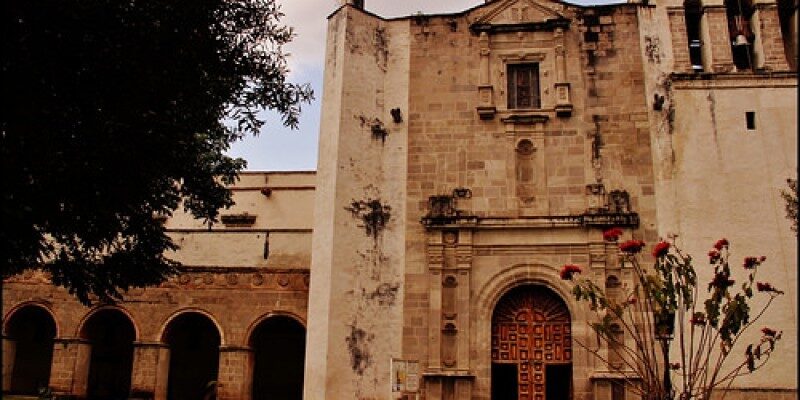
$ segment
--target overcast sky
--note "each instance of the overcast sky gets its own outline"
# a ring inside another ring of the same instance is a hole
[[[316,98],[312,104],[304,106],[298,130],[285,129],[276,115],[267,113],[267,123],[258,137],[249,137],[234,144],[229,152],[231,156],[244,158],[248,163],[247,170],[256,171],[269,170],[315,170],[316,166],[323,68],[327,22],[326,17],[338,7],[340,0],[278,0],[285,15],[282,22],[295,28],[296,38],[284,49],[291,54],[289,61],[290,73],[289,80],[298,83],[310,83],[314,90]],[[410,15],[419,12],[427,14],[457,12],[483,3],[483,0],[365,0],[365,9],[383,17],[394,17]],[[586,1],[575,1],[580,4],[586,4]]]

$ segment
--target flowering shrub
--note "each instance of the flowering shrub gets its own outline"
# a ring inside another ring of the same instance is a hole
[[[630,240],[623,243],[619,246],[620,250],[625,253],[632,254],[638,254],[645,245],[645,242],[638,240]]]
[[[560,274],[561,279],[567,280],[572,279],[573,274],[582,272],[581,268],[575,265],[569,264],[563,266],[561,271]]]
[[[707,256],[714,276],[702,296],[691,256],[684,254],[670,242],[662,241],[654,246],[652,252],[655,262],[651,270],[642,267],[637,257],[646,244],[639,240],[629,240],[619,245],[624,266],[632,268],[634,277],[633,286],[612,297],[588,278],[575,278],[581,267],[566,264],[561,272],[562,279],[574,281],[573,293],[577,301],[586,301],[598,320],[590,325],[600,341],[608,345],[608,351],[622,360],[622,368],[609,361],[610,356],[577,341],[612,369],[617,369],[625,379],[639,381],[629,387],[649,399],[709,399],[713,389],[725,389],[739,376],[755,371],[767,362],[782,332],[765,326],[757,342],[748,344],[742,358],[730,365],[726,365],[733,347],[741,340],[743,335],[764,313],[782,292],[766,282],[755,282],[755,276],[759,267],[766,261],[766,257],[745,257],[742,266],[748,277],[739,287],[732,278],[729,260],[729,241],[723,238],[717,241]],[[756,312],[750,309],[750,301],[755,295],[766,296],[763,307]],[[669,344],[674,338],[680,357],[679,362],[669,362]],[[613,241],[621,236],[621,230],[609,230],[603,233],[604,240]],[[617,325],[623,329],[625,340],[619,341]],[[673,374],[680,378],[674,388],[671,382]]]

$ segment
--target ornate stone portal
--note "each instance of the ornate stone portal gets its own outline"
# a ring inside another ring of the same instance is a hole
[[[493,368],[500,376],[505,371],[516,371],[516,397],[521,400],[541,400],[552,397],[554,393],[571,393],[570,379],[564,379],[571,371],[572,352],[571,321],[568,309],[562,300],[545,287],[528,285],[514,288],[502,298],[496,307],[492,319],[491,354]],[[493,377],[493,395],[497,393],[501,377]],[[548,372],[553,375],[562,375],[549,377]]]

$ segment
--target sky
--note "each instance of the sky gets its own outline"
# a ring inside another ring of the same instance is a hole
[[[258,136],[245,138],[233,144],[228,152],[230,156],[243,158],[248,161],[247,171],[315,170],[318,149],[319,125],[327,16],[338,8],[340,0],[278,0],[284,14],[283,23],[294,28],[296,36],[294,40],[283,49],[290,54],[288,61],[290,71],[288,81],[296,83],[310,83],[315,93],[315,100],[310,104],[303,105],[298,129],[292,130],[283,126],[278,115],[268,111],[264,113],[267,122]],[[411,15],[420,12],[427,14],[458,12],[482,4],[484,0],[365,0],[365,9],[378,15],[389,18]],[[579,4],[587,4],[587,1],[576,1]]]

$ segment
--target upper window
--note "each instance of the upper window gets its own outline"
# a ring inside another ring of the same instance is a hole
[[[539,67],[538,63],[529,63],[525,64],[508,64],[508,109],[541,108],[541,103],[539,85]]]

